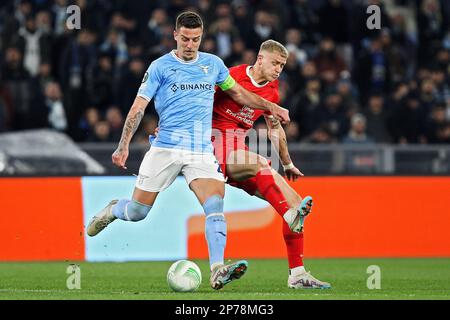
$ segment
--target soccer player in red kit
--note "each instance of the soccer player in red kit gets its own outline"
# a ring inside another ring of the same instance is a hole
[[[217,89],[214,99],[213,120],[212,125],[213,129],[212,138],[216,157],[229,184],[268,201],[283,219],[283,235],[287,250],[289,266],[288,288],[331,288],[330,284],[314,278],[303,266],[303,225],[304,219],[310,212],[312,208],[312,198],[308,196],[302,199],[278,172],[272,169],[267,159],[249,150],[245,143],[245,138],[248,131],[259,117],[264,116],[268,127],[270,140],[278,153],[288,180],[296,180],[303,175],[300,171],[292,162],[289,154],[285,132],[280,123],[269,114],[262,110],[256,110],[238,104],[227,95]],[[240,85],[249,90],[274,103],[279,103],[278,78],[287,60],[288,52],[283,45],[273,40],[263,42],[254,65],[241,65],[230,68],[230,74]]]

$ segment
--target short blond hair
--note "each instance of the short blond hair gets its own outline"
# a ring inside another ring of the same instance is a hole
[[[266,51],[270,52],[274,52],[278,53],[282,56],[286,58],[287,58],[289,54],[287,49],[280,43],[274,40],[270,39],[265,41],[261,44],[259,52]]]

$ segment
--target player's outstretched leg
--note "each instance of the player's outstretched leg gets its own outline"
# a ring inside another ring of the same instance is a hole
[[[104,208],[96,215],[92,218],[87,228],[87,234],[90,236],[94,236],[103,230],[112,222],[117,219],[128,221],[138,221],[142,220],[147,216],[149,212],[152,207],[151,205],[146,205],[135,200],[122,199],[120,200],[113,200]]]
[[[232,281],[240,278],[244,275],[247,270],[248,266],[248,262],[244,260],[239,261],[235,262],[224,265],[219,265],[215,267],[212,271],[210,279],[210,284],[213,289],[218,290],[222,288],[227,284]]]

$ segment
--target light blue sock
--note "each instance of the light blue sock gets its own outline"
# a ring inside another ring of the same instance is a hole
[[[213,195],[204,202],[203,207],[206,215],[205,228],[205,236],[207,241],[209,253],[210,264],[211,268],[215,264],[223,264],[224,260],[224,252],[226,243],[227,229],[225,218],[223,214],[223,198],[217,195]]]
[[[124,216],[126,205],[132,201],[128,199],[120,199],[112,208],[112,214],[117,218],[123,220],[129,220]]]
[[[152,207],[153,206],[143,204],[134,200],[120,199],[117,204],[112,207],[112,214],[117,218],[127,221],[139,221],[144,219],[148,214]]]

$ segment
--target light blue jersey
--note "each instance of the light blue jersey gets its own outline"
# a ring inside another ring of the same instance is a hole
[[[211,54],[199,52],[196,59],[188,62],[184,61],[176,56],[175,50],[152,62],[146,72],[138,92],[139,96],[149,101],[154,97],[155,108],[159,116],[159,126],[160,130],[158,136],[151,144],[156,147],[182,149],[197,152],[212,152],[211,136],[213,101],[216,84],[221,84],[229,79],[229,71],[220,58]]]

